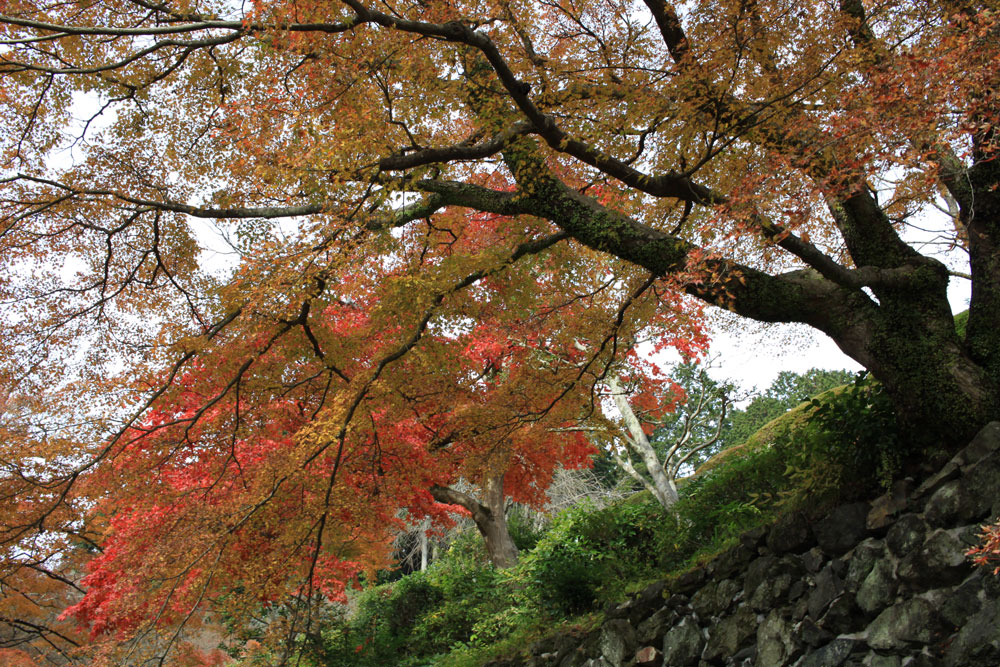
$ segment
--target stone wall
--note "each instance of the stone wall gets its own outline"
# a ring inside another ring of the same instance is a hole
[[[530,647],[529,656],[491,662],[492,667],[705,666],[711,665],[829,667],[852,666],[891,667],[941,665],[960,667],[997,667],[1000,663],[1000,578],[984,568],[973,568],[963,554],[978,541],[979,525],[1000,514],[1000,422],[993,422],[937,474],[917,486],[911,480],[898,483],[892,491],[870,503],[854,503],[835,508],[820,521],[809,523],[803,514],[787,514],[774,525],[745,534],[737,545],[707,564],[676,579],[653,584],[632,599],[606,612],[601,628],[586,634],[553,636]]]

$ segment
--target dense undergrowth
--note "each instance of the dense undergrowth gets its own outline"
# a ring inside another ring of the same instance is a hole
[[[587,626],[596,622],[598,610],[651,581],[680,572],[728,547],[743,531],[771,522],[787,508],[819,511],[831,503],[870,493],[893,478],[903,460],[889,404],[878,385],[861,379],[853,385],[831,390],[775,419],[742,445],[723,452],[680,487],[681,499],[671,512],[665,512],[647,492],[601,509],[583,503],[560,513],[541,531],[515,525],[522,557],[516,567],[500,571],[489,566],[480,538],[472,529],[455,539],[448,550],[426,570],[365,590],[315,638],[301,646],[301,663],[316,667],[394,665],[414,667],[424,665],[480,665],[494,655],[514,652],[557,627]]]

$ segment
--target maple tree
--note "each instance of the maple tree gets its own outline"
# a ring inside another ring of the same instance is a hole
[[[966,555],[972,558],[976,565],[987,567],[993,566],[993,575],[1000,574],[1000,565],[996,564],[1000,561],[1000,522],[992,525],[985,525],[981,527],[981,532],[982,544],[969,550]]]
[[[319,598],[342,596],[346,581],[381,562],[399,509],[448,521],[430,489],[503,477],[506,495],[538,503],[556,464],[583,465],[590,447],[565,427],[595,417],[595,388],[610,373],[641,372],[623,350],[644,339],[694,356],[704,346],[695,299],[764,322],[803,322],[825,333],[883,383],[910,438],[955,444],[1000,414],[1000,167],[997,158],[999,12],[996,2],[739,0],[373,3],[261,0],[246,6],[219,0],[1,0],[0,5],[0,208],[0,299],[5,304],[0,379],[14,401],[31,401],[30,419],[5,412],[1,447],[4,562],[12,568],[66,557],[71,534],[95,531],[84,596],[70,611],[98,637],[137,636],[130,659],[183,640],[184,627],[213,612],[249,624],[251,610],[289,605],[287,614],[272,614],[275,636],[307,630]],[[944,193],[955,214],[944,231],[969,254],[972,292],[965,336],[956,335],[946,295],[949,269],[907,241],[904,231]],[[227,263],[213,266],[198,241],[210,220],[230,241]]]
[[[54,568],[48,563],[24,559],[14,567],[6,562],[0,578],[0,662],[6,665],[35,665],[33,658],[56,655],[70,658],[77,648],[86,643],[86,639],[72,621],[58,619],[65,608],[79,599],[83,592],[74,581],[73,568],[67,568],[65,559]]]

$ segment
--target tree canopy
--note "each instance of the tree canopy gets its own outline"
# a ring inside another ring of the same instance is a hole
[[[479,484],[503,472],[505,494],[538,503],[556,464],[583,465],[591,448],[573,427],[597,415],[595,390],[612,371],[657,391],[669,380],[634,349],[647,344],[696,356],[705,344],[699,309],[708,303],[763,322],[803,322],[825,333],[885,385],[907,434],[948,446],[1000,414],[1000,166],[997,160],[1000,65],[1000,8],[993,1],[573,0],[530,2],[258,0],[248,5],[217,0],[1,0],[0,5],[0,300],[4,305],[0,358],[0,489],[5,581],[33,566],[53,574],[89,553],[85,592],[63,620],[85,623],[104,652],[131,636],[129,662],[164,651],[207,611],[246,623],[259,608],[291,610],[271,615],[276,636],[308,627],[317,599],[341,595],[346,581],[380,562],[399,509],[447,520],[429,489],[462,478]],[[969,254],[972,295],[965,335],[956,335],[946,294],[950,270],[906,235],[943,196],[954,214],[935,229]],[[201,245],[211,224],[229,241],[222,263]],[[68,651],[72,644],[44,631],[40,636]]]

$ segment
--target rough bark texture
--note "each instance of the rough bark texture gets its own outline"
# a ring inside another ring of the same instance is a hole
[[[491,563],[497,568],[501,569],[510,567],[516,564],[518,559],[518,550],[511,537],[507,527],[505,511],[506,499],[503,492],[503,475],[498,475],[486,480],[483,490],[484,502],[479,501],[467,494],[448,487],[434,486],[430,491],[437,502],[459,505],[469,511],[484,541]]]
[[[885,386],[893,401],[907,442],[952,446],[968,440],[983,424],[999,416],[997,377],[1000,366],[1000,343],[996,341],[1000,327],[1000,253],[995,252],[1000,238],[997,167],[993,161],[970,169],[971,195],[978,203],[969,225],[974,284],[967,339],[959,341],[947,297],[948,271],[940,261],[921,255],[901,240],[875,198],[866,190],[829,204],[855,266],[850,268],[811,257],[810,251],[786,242],[811,268],[774,275],[727,259],[708,260],[703,269],[715,278],[688,282],[683,288],[691,295],[755,320],[770,322],[804,322],[824,332],[847,354],[869,370]],[[512,201],[552,221],[576,241],[647,268],[654,275],[673,276],[687,270],[688,255],[697,247],[683,239],[645,225],[572,190],[550,174],[528,150],[509,150],[505,155],[523,190],[532,194]]]

